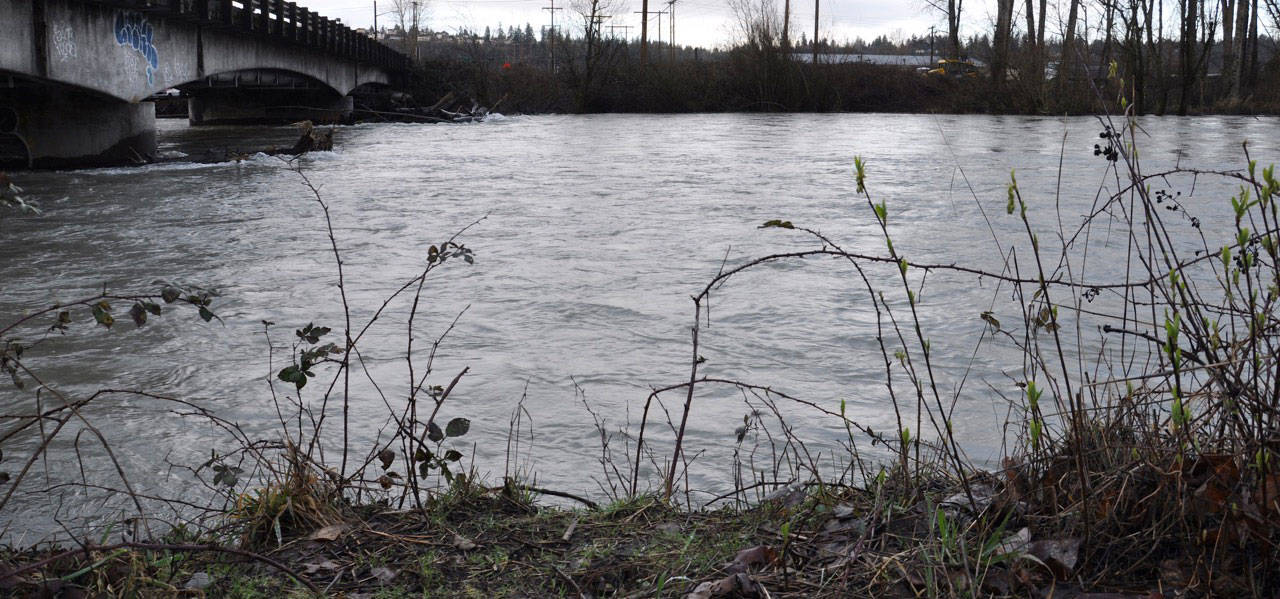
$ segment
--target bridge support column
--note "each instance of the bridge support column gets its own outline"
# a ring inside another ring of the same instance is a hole
[[[188,101],[188,123],[193,126],[205,125],[252,124],[282,124],[306,120],[327,124],[350,122],[354,107],[354,99],[348,96],[321,99],[313,98],[259,96],[255,94],[239,94],[235,95],[203,95],[191,97]]]
[[[46,168],[108,166],[144,163],[153,159],[156,152],[155,110],[152,102],[130,103],[93,96],[58,93],[37,93],[0,97],[0,113],[8,115],[6,131],[0,131],[6,138],[0,164],[12,167]]]

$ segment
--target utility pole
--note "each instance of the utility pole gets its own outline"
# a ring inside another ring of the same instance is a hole
[[[813,50],[813,63],[817,66],[819,57],[818,51],[819,39],[819,7],[820,0],[814,0],[815,4],[814,27]]]
[[[373,5],[373,38],[376,42],[378,36],[378,32],[377,19],[378,15],[377,4],[376,0],[374,0]]]
[[[588,34],[588,53],[590,53],[591,38],[594,37],[598,45],[603,45],[603,37],[604,21],[613,18],[609,15],[596,14],[591,17],[591,26],[594,32],[594,36]]]
[[[656,30],[658,33],[658,38],[657,43],[660,44],[662,39],[661,16],[668,13],[665,11],[648,11],[646,12],[636,11],[635,14],[642,14],[642,24],[641,28],[642,42],[641,51],[642,61],[647,60],[647,20],[649,15],[656,15],[658,19]],[[643,3],[647,6],[647,0]]]
[[[629,29],[634,27],[630,25],[622,25],[612,24],[608,26],[610,33],[610,38],[617,38],[615,31],[619,29],[624,30],[623,37],[624,40],[629,40]]]
[[[936,26],[930,26],[929,46],[930,50],[930,59],[929,64],[931,68],[935,63],[935,53],[934,46],[935,34]]]
[[[782,46],[785,50],[789,48],[789,34],[790,12],[790,0],[785,0],[784,5],[784,19],[783,28],[781,36],[781,40]]]
[[[641,32],[641,48],[640,55],[642,64],[647,64],[648,36],[647,38],[648,12],[648,0],[642,0],[642,11],[639,13],[642,15]]]
[[[675,14],[674,9],[676,0],[668,0],[669,22],[670,31],[669,40],[669,55],[671,64],[675,62],[676,52],[674,43],[675,35]]]
[[[415,61],[419,60],[418,28],[419,18],[418,12],[420,4],[419,0],[414,0],[412,4],[413,8],[412,19],[413,33],[411,37],[413,46],[412,53]]]
[[[556,11],[563,9],[555,6],[555,0],[549,0],[549,6],[541,8],[550,12],[550,22],[551,22],[549,34],[550,38],[549,45],[549,68],[553,74],[555,70],[555,64],[554,53],[556,34],[555,23],[554,19]]]

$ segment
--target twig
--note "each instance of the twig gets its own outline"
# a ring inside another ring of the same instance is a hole
[[[513,488],[520,490],[546,495],[560,497],[575,500],[585,505],[590,509],[594,510],[599,509],[598,504],[581,496],[566,492],[524,485],[518,485]]]
[[[579,522],[579,518],[575,516],[571,523],[568,527],[564,533],[561,538],[566,543],[570,541],[573,534],[574,533]]]
[[[266,564],[290,576],[305,586],[316,596],[322,595],[322,591],[310,581],[289,567],[274,559],[251,551],[211,544],[171,544],[136,542],[121,542],[108,545],[100,545],[86,544],[81,548],[65,551],[27,565],[0,574],[0,580],[14,579],[23,574],[40,569],[48,565],[76,554],[94,551],[111,551],[123,548],[159,551],[214,552],[231,554],[249,558]]]

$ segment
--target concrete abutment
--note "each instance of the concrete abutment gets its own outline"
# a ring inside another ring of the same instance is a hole
[[[65,93],[59,89],[41,93],[0,95],[0,162],[0,168],[55,168],[130,165],[148,162],[154,159],[157,149],[154,104],[148,102],[130,103],[86,95]]]

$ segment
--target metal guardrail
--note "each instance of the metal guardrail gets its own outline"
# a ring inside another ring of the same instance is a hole
[[[94,2],[240,32],[283,41],[319,50],[331,55],[394,70],[407,70],[410,62],[407,56],[348,27],[335,20],[331,20],[294,3],[281,0],[89,0]]]

